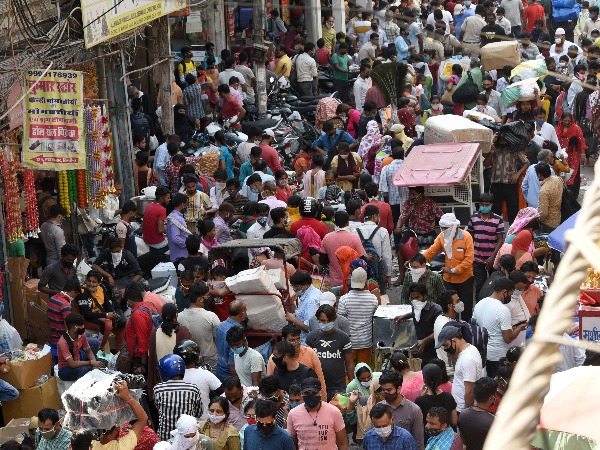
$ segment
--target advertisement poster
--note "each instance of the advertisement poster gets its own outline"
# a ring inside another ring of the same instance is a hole
[[[158,18],[187,7],[187,0],[82,0],[81,4],[84,29],[85,48],[90,48],[102,42],[150,22]]]
[[[36,83],[37,78],[42,75],[43,70],[29,70],[25,77],[25,89],[33,88],[24,100],[24,118],[23,151],[22,160],[25,167],[52,170],[85,169],[85,156],[83,92],[82,72],[72,71],[49,71]]]

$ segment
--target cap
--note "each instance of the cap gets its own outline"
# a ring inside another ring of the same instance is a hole
[[[307,378],[305,378],[301,383],[301,391],[302,393],[310,391],[317,391],[317,392],[321,391],[321,384],[320,382],[317,378],[311,377]]]
[[[30,422],[28,427],[29,429],[30,430],[38,428],[38,417],[36,416],[34,416],[30,418]]]
[[[555,30],[555,35],[565,35],[565,30],[563,28],[559,28]]]
[[[336,295],[331,292],[327,291],[329,292],[323,292],[320,297],[319,302],[319,306],[326,305],[335,306],[337,300]]]
[[[360,289],[364,288],[367,281],[367,273],[362,267],[358,267],[352,272],[351,279],[351,288],[355,289]]]
[[[455,337],[460,333],[460,329],[458,327],[450,326],[444,326],[438,336],[438,343],[435,348],[441,348],[447,340],[449,340]]]
[[[269,136],[273,138],[275,138],[275,135],[273,130],[271,129],[265,129],[262,134],[265,135]]]
[[[463,10],[463,6],[459,4],[456,4],[454,8],[454,13],[455,15],[460,14]]]

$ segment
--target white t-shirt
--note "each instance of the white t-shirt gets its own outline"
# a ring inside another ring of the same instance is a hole
[[[505,357],[510,345],[505,342],[502,333],[503,330],[512,330],[511,315],[509,308],[498,300],[488,297],[478,302],[474,309],[473,315],[478,325],[487,329],[489,336],[487,350],[487,360],[492,361],[499,361],[500,357]]]
[[[234,355],[235,368],[242,385],[248,387],[253,386],[251,374],[255,372],[261,372],[264,377],[265,373],[265,362],[261,354],[257,351],[249,347],[247,351],[243,356]]]
[[[475,346],[469,345],[466,349],[459,353],[455,369],[452,387],[452,394],[457,404],[457,411],[459,412],[465,408],[465,382],[476,382],[482,375],[482,362],[480,353]]]
[[[189,383],[197,385],[200,391],[202,406],[202,413],[199,419],[202,420],[206,420],[208,408],[210,400],[210,391],[216,391],[221,386],[221,382],[212,372],[199,368],[193,368],[191,369],[186,369],[183,380]]]
[[[511,302],[507,305],[510,311],[511,315],[511,325],[515,326],[514,325],[525,320],[529,321],[531,315],[521,295],[516,296],[512,295]],[[519,334],[508,346],[510,347],[515,346],[521,346],[525,342],[526,334],[526,330],[522,330]]]
[[[437,346],[439,342],[438,339],[439,334],[445,324],[452,320],[448,317],[441,314],[435,319],[433,333],[435,341],[435,346]],[[446,365],[447,370],[448,374],[452,374],[454,368],[450,365],[447,352],[441,347],[436,349],[436,353],[438,358],[442,360]]]

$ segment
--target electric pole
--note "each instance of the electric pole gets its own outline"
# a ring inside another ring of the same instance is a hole
[[[256,78],[257,82],[256,91],[256,104],[259,114],[264,114],[267,112],[266,71],[265,65],[268,49],[264,39],[264,33],[266,22],[266,7],[265,0],[254,0],[253,19],[253,39],[254,45],[253,58]]]

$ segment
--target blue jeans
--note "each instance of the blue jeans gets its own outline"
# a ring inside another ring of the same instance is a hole
[[[93,370],[93,366],[85,366],[81,367],[73,368],[67,366],[59,369],[58,374],[59,378],[64,381],[75,381],[82,377],[87,373],[92,370]]]
[[[7,382],[0,380],[0,402],[16,400],[19,396],[19,391]]]

